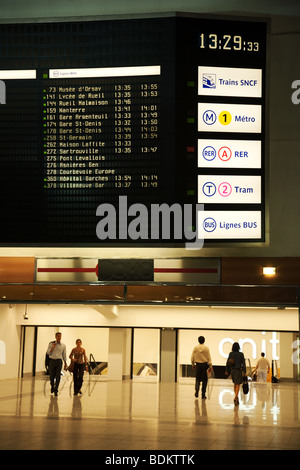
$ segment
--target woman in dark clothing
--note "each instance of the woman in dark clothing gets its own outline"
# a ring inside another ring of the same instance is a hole
[[[240,350],[240,345],[236,342],[232,345],[232,350],[229,354],[226,365],[226,369],[225,373],[227,376],[231,374],[232,380],[234,384],[234,391],[235,395],[234,400],[235,405],[239,404],[238,396],[240,388],[240,386],[243,382],[243,377],[246,373],[246,367],[244,355]]]

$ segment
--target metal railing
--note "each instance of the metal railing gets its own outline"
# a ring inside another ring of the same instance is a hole
[[[107,368],[107,362],[97,362],[95,359],[93,354],[91,352],[89,356],[88,365],[89,373],[92,375],[101,375],[103,371]],[[92,365],[93,363],[93,367]]]

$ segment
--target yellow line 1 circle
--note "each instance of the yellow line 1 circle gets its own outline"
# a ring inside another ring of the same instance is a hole
[[[219,118],[219,122],[223,125],[227,125],[230,124],[231,120],[232,120],[232,116],[231,116],[230,112],[226,111],[222,111],[219,115],[218,120]]]

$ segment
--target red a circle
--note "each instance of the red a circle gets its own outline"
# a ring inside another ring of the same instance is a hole
[[[222,146],[218,151],[218,155],[221,160],[226,162],[227,161],[231,158],[232,154],[232,153],[231,149],[225,146]]]

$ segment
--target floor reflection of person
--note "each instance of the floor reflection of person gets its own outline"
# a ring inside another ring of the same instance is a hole
[[[76,341],[76,347],[72,349],[71,353],[70,353],[69,357],[74,363],[73,375],[74,387],[74,395],[81,394],[81,389],[83,381],[84,370],[88,371],[86,353],[84,348],[82,348],[82,342],[79,338]]]

